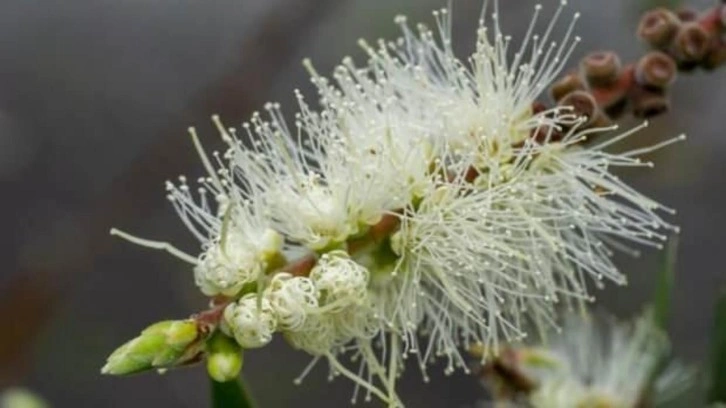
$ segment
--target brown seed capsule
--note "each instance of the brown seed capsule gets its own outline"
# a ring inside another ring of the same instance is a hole
[[[611,83],[617,79],[621,66],[621,62],[619,56],[613,52],[607,51],[600,51],[591,53],[581,60],[580,68],[583,75],[590,84],[595,85],[605,85]]]
[[[669,10],[662,8],[658,8],[645,13],[640,21],[637,32],[639,37],[655,48],[664,48],[671,42],[680,25],[679,17]]]
[[[654,88],[664,88],[671,84],[675,79],[677,72],[677,67],[675,62],[671,57],[660,51],[655,51],[647,54],[640,59],[636,65],[635,76],[637,82],[641,85]]]
[[[702,62],[702,66],[706,69],[715,69],[726,63],[726,44],[720,43],[709,52],[706,56]]]
[[[610,117],[614,117],[618,116],[624,106],[628,91],[633,84],[634,80],[634,68],[632,64],[622,69],[618,78],[612,83],[606,86],[591,87],[590,91],[596,101],[597,105],[601,107]]]
[[[677,10],[676,14],[680,21],[685,22],[691,22],[697,20],[699,14],[697,10],[687,7],[683,7]]]
[[[681,26],[675,38],[673,45],[678,58],[683,62],[696,62],[701,60],[709,50],[710,38],[707,32],[697,23],[688,23]]]
[[[558,102],[558,106],[570,106],[572,109],[574,114],[586,118],[583,127],[595,127],[606,126],[609,124],[609,120],[602,112],[598,106],[594,97],[589,93],[585,91],[575,91],[568,94]]]
[[[572,73],[565,76],[553,84],[550,89],[551,96],[554,101],[557,102],[568,94],[574,91],[581,90],[585,89],[585,85],[581,78],[580,78],[578,74]]]
[[[667,112],[670,107],[670,102],[664,90],[656,89],[648,89],[644,87],[638,86],[631,90],[631,99],[633,106],[633,115],[640,118],[649,118]]]

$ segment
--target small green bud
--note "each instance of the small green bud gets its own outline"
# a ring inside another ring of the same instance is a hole
[[[173,321],[169,320],[153,324],[142,331],[140,335],[121,346],[110,355],[105,366],[101,370],[102,374],[121,375],[131,374],[153,369],[163,369],[183,364],[195,356],[194,349],[195,343],[199,336],[197,324],[193,320]]]
[[[7,389],[0,394],[0,407],[5,408],[47,408],[50,406],[43,399],[26,389],[13,387]]]
[[[242,367],[243,361],[243,357],[241,348],[234,339],[218,331],[207,341],[207,369],[211,378],[218,382],[225,382],[230,381],[238,377]]]

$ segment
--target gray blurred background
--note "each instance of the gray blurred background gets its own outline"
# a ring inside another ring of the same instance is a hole
[[[168,240],[193,253],[197,247],[164,198],[163,181],[183,173],[195,177],[203,172],[184,129],[196,124],[210,149],[220,146],[207,118],[219,112],[229,125],[240,123],[267,100],[278,100],[291,113],[294,87],[314,98],[300,59],[311,56],[321,72],[328,72],[345,54],[362,59],[355,40],[397,36],[392,17],[403,12],[413,21],[432,22],[430,10],[446,5],[444,0],[72,0],[68,1],[3,0],[0,5],[0,236],[0,323],[0,386],[27,385],[57,406],[142,407],[205,407],[208,403],[207,381],[203,367],[124,378],[102,377],[98,371],[108,353],[148,324],[164,318],[182,318],[206,305],[193,283],[188,266],[161,252],[152,252],[109,237],[108,228],[116,226],[150,238]],[[623,175],[637,187],[680,211],[674,219],[682,228],[672,332],[676,352],[691,363],[703,362],[708,354],[711,311],[718,289],[726,283],[723,253],[726,240],[725,188],[726,156],[723,109],[726,103],[726,68],[716,72],[682,75],[674,89],[674,110],[639,136],[641,143],[651,143],[686,131],[689,141],[658,153],[654,170]],[[291,383],[310,359],[278,342],[271,347],[246,353],[244,375],[261,407],[316,406],[347,406],[353,387],[344,380],[326,383],[326,371],[321,364],[300,387]],[[572,64],[588,50],[615,49],[626,59],[635,57],[644,50],[633,35],[642,6],[657,4],[657,0],[571,0],[569,12],[582,11],[578,32],[584,38]],[[402,384],[402,393],[412,407],[469,407],[484,394],[474,378],[460,374],[425,385],[413,368]],[[640,259],[623,259],[621,263],[630,276],[631,286],[601,293],[602,306],[623,317],[638,311],[652,290],[660,253],[646,251]],[[455,46],[462,55],[470,51],[481,0],[454,0]],[[504,30],[522,35],[535,0],[502,0]],[[551,12],[559,0],[539,0]],[[681,2],[704,9],[709,1]]]

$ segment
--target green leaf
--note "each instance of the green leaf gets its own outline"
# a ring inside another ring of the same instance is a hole
[[[712,339],[712,369],[711,388],[708,394],[708,403],[726,403],[726,307],[726,290],[722,290],[721,294],[718,299],[714,315],[714,325]]]
[[[673,289],[675,282],[678,243],[678,235],[672,235],[669,240],[664,255],[662,265],[658,275],[656,287],[653,298],[653,318],[656,325],[665,332],[669,321]]]
[[[210,378],[212,398],[212,408],[253,408],[256,407],[244,386],[241,379],[224,382],[218,382]]]

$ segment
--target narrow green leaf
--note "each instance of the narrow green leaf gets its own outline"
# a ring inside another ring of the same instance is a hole
[[[718,299],[714,315],[714,325],[712,337],[712,354],[711,358],[712,364],[712,375],[710,389],[708,395],[708,403],[726,403],[726,290],[722,290],[721,294]]]
[[[665,332],[669,321],[673,289],[675,282],[678,243],[678,235],[675,234],[670,237],[664,254],[661,268],[658,274],[656,287],[653,298],[653,317],[656,325]]]
[[[241,379],[224,382],[218,382],[210,378],[212,398],[212,408],[254,408],[255,406],[250,396],[245,388]]]

